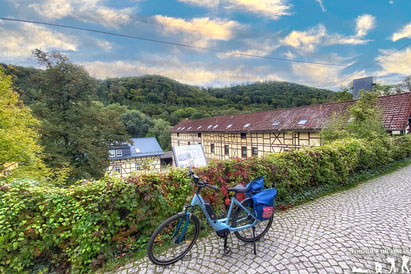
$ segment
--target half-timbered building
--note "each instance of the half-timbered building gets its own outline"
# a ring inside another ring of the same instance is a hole
[[[110,146],[109,153],[109,160],[110,164],[106,171],[109,175],[116,175],[123,176],[128,175],[133,172],[150,171],[160,171],[160,156],[164,154],[155,137],[149,137],[147,138],[131,138],[131,143],[124,143]]]
[[[172,146],[199,144],[203,146],[207,159],[216,159],[221,160],[236,157],[243,158],[256,155],[260,156],[265,153],[275,153],[292,149],[299,149],[305,146],[319,146],[321,142],[319,132],[327,123],[334,113],[344,113],[355,101],[342,102],[298,107],[246,114],[222,116],[192,120],[183,120],[170,130]],[[377,104],[383,109],[383,119],[386,130],[392,134],[402,134],[409,133],[411,112],[411,93],[403,93],[378,98]]]

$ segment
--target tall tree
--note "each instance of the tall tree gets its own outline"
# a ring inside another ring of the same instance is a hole
[[[168,122],[161,119],[155,119],[154,122],[154,126],[150,128],[148,132],[147,137],[155,137],[159,143],[162,149],[166,151],[171,150],[171,137],[169,131],[171,128],[170,124]]]
[[[121,119],[125,127],[128,134],[132,137],[136,138],[141,137],[145,137],[148,132],[149,128],[153,126],[155,124],[147,116],[139,111],[135,110],[133,110],[122,114]]]
[[[382,114],[382,109],[376,105],[376,102],[379,94],[374,92],[366,92],[360,92],[361,98],[352,105],[347,112],[339,114],[334,113],[327,125],[321,132],[322,139],[325,141],[331,141],[348,137],[367,139],[381,138],[387,136],[383,123]]]
[[[42,122],[41,133],[41,143],[45,148],[46,156],[44,160],[47,165],[52,168],[60,168],[68,163],[71,169],[70,179],[91,178],[97,178],[103,175],[108,163],[108,148],[111,143],[123,141],[127,139],[124,127],[115,111],[105,110],[103,105],[94,101],[96,90],[96,83],[81,66],[75,65],[66,57],[57,52],[48,53],[36,49],[33,53],[36,58],[47,69],[37,74],[34,80],[35,87],[41,94],[32,108],[37,116]]]
[[[6,76],[3,69],[0,66],[0,179],[6,175],[8,177],[23,177],[27,178],[31,177],[40,178],[45,169],[40,157],[42,150],[41,146],[37,143],[39,136],[37,130],[39,123],[32,115],[30,109],[23,104],[19,99],[19,94],[12,89],[12,80],[11,76]]]

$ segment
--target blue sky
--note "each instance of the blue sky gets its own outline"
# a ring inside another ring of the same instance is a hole
[[[132,0],[125,1],[83,0],[6,0],[0,2],[0,16],[62,24],[132,35],[217,50],[222,52],[187,48],[99,34],[24,23],[0,21],[0,62],[28,66],[38,66],[30,54],[32,49],[58,50],[69,56],[73,62],[83,65],[92,75],[100,79],[109,77],[134,76],[149,74],[164,75],[184,83],[202,86],[220,86],[267,80],[287,81],[336,90],[352,81],[349,76],[356,72],[355,78],[376,75],[378,83],[398,83],[411,73],[411,45],[395,53],[363,71],[363,67],[411,42],[411,0],[301,0],[297,1],[275,0]],[[278,61],[241,55],[241,53],[262,56],[331,64],[338,66]]]

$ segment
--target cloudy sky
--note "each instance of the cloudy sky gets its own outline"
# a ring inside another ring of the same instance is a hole
[[[218,86],[257,81],[270,80],[288,81],[336,90],[353,80],[349,76],[356,73],[355,77],[376,76],[379,83],[397,83],[411,73],[411,45],[389,56],[385,56],[411,42],[411,0],[405,0],[243,0],[129,0],[125,1],[103,0],[5,0],[0,2],[0,17],[15,18],[61,24],[129,35],[193,46],[189,48],[69,29],[0,20],[0,62],[28,66],[37,66],[31,55],[31,50],[38,48],[45,50],[58,50],[69,56],[74,62],[83,65],[93,76],[100,78],[157,74],[169,77],[185,83],[201,86]],[[304,61],[309,63],[272,60],[276,58]],[[383,57],[381,61],[362,71],[364,67]],[[264,57],[268,58],[256,58],[249,55]]]

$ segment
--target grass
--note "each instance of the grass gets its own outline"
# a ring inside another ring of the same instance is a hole
[[[315,188],[311,188],[296,194],[291,201],[292,206],[300,205],[307,202],[335,193],[353,188],[364,182],[393,172],[411,164],[411,158],[407,158],[407,159],[395,162],[383,167],[376,169],[358,173],[350,177],[349,183],[344,185],[322,186]],[[103,267],[97,270],[97,273],[111,272],[119,268],[143,257],[146,255],[146,248],[130,255],[108,261]],[[208,235],[213,231],[209,226],[205,226],[205,219],[199,218],[203,229],[201,229],[199,239],[200,239]],[[203,215],[199,211],[196,215],[200,217]]]

